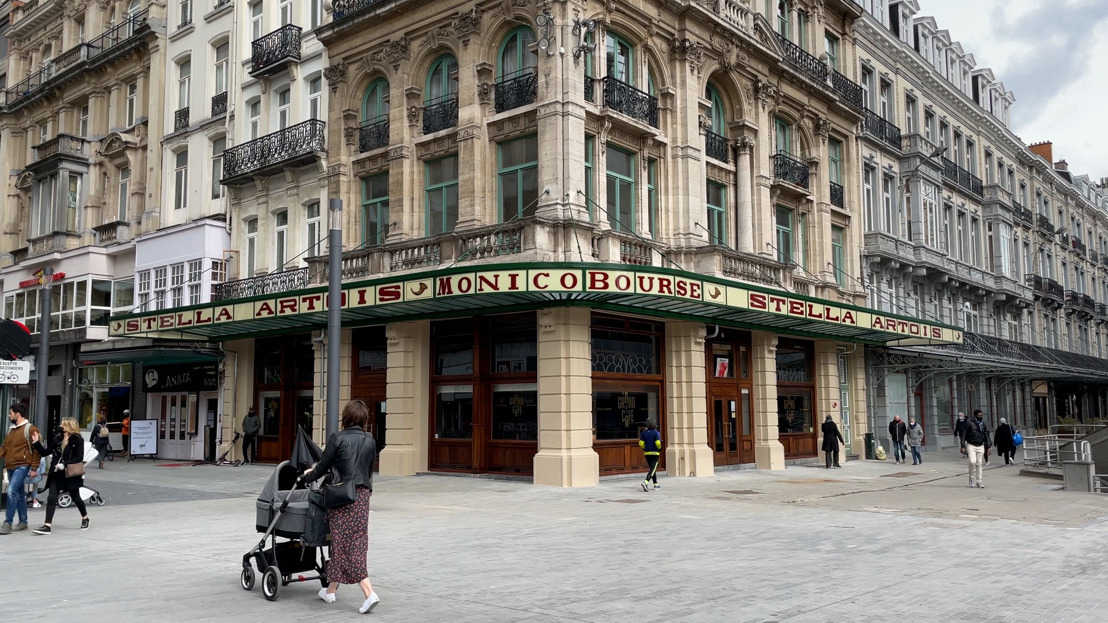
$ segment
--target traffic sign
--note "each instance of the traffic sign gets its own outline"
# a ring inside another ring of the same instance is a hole
[[[0,360],[0,384],[5,384],[24,385],[29,383],[31,365],[29,361],[18,361]]]

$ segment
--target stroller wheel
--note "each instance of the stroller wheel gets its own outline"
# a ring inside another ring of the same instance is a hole
[[[252,567],[248,566],[244,566],[240,575],[240,584],[244,590],[249,591],[253,588],[255,581],[255,575]]]
[[[278,593],[281,581],[279,569],[275,566],[270,566],[265,569],[262,578],[262,588],[265,598],[270,601],[275,601],[278,597]]]
[[[106,503],[104,499],[100,494],[96,494],[93,498],[93,502],[98,506],[102,506]]]
[[[66,493],[60,493],[57,500],[58,506],[62,508],[66,508],[71,507],[73,503],[70,494]]]

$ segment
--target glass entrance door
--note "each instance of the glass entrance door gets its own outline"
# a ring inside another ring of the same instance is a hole
[[[716,465],[754,463],[754,449],[751,396],[750,389],[746,387],[740,387],[738,396],[731,393],[713,395],[710,402],[711,410],[709,417],[709,435]]]
[[[188,410],[188,394],[183,393],[177,394],[160,394],[159,401],[159,437],[158,454],[159,458],[180,459],[186,459],[191,458],[191,451],[187,434]]]

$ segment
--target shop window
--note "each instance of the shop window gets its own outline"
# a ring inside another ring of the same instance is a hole
[[[537,385],[533,383],[515,383],[511,384],[497,384],[492,386],[492,438],[498,440],[537,441],[538,428],[537,423],[538,410],[537,399]]]
[[[777,382],[804,383],[812,383],[810,347],[805,344],[781,339],[777,348],[776,357]]]
[[[655,375],[661,373],[660,358],[660,337],[655,335],[614,331],[595,327],[592,331],[592,368],[594,372],[603,372],[621,374]]]
[[[657,386],[647,385],[634,385],[618,390],[599,390],[593,392],[593,409],[597,440],[636,440],[649,421],[658,422],[659,408],[659,394]]]
[[[471,323],[444,323],[435,327],[434,335],[435,343],[434,375],[439,376],[471,375],[473,371],[474,351]]]
[[[435,439],[472,439],[473,401],[473,390],[471,385],[443,385],[435,387]]]
[[[534,374],[537,370],[537,340],[534,316],[528,316],[520,319],[496,319],[496,329],[491,336],[492,348],[490,363],[492,374],[516,374],[527,373]]]
[[[778,343],[776,353],[777,390],[778,396],[778,426],[780,434],[811,434],[815,431],[812,411],[813,389],[813,348],[810,342],[781,338]],[[793,455],[804,451],[793,447],[791,441],[786,450],[786,455]]]

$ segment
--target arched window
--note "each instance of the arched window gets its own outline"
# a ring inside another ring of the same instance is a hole
[[[502,44],[498,58],[498,77],[502,80],[511,78],[519,72],[534,68],[537,64],[537,55],[532,46],[535,41],[535,35],[529,27],[522,26],[512,31]]]
[[[709,117],[711,131],[716,134],[725,137],[727,134],[723,103],[722,99],[718,91],[714,85],[708,84],[706,88],[705,96],[711,103],[711,108]]]
[[[632,45],[618,35],[609,32],[606,36],[606,76],[634,86],[635,80],[633,49]]]
[[[389,119],[389,85],[386,79],[378,78],[371,83],[364,93],[362,104],[362,120],[359,138],[359,152],[362,153],[387,146],[390,138]]]
[[[436,60],[431,67],[427,79],[425,103],[434,103],[439,99],[455,95],[458,87],[457,76],[457,60],[451,55],[444,55]]]

